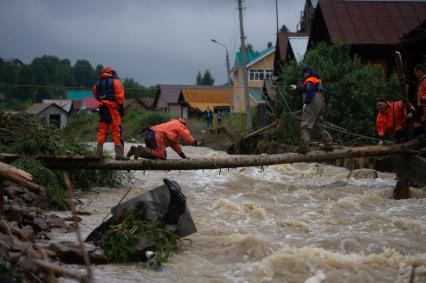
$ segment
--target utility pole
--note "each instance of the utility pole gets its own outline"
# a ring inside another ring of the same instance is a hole
[[[231,75],[230,70],[229,55],[227,47],[223,44],[214,39],[211,39],[211,41],[220,45],[225,48],[226,52],[226,60],[227,74],[229,93],[229,113],[232,113],[232,109],[233,97],[232,92]]]
[[[276,22],[277,34],[278,36],[279,30],[278,15],[278,0],[275,1],[276,6],[275,4],[276,8]]]
[[[244,30],[243,25],[242,4],[243,0],[238,0],[238,5],[240,25],[240,31],[241,41],[240,52],[242,59],[243,81],[244,85],[243,85],[245,105],[246,117],[246,131],[248,132],[252,131],[252,117],[251,113],[249,97],[248,80],[247,67],[246,48]]]

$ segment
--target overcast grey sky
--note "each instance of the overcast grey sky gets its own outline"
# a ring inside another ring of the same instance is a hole
[[[0,0],[0,57],[9,58],[18,58],[29,64],[33,58],[47,54],[70,59],[73,65],[77,59],[87,59],[94,67],[99,64],[111,65],[118,70],[120,77],[132,77],[146,86],[158,84],[193,84],[198,71],[210,70],[218,85],[226,82],[225,48],[210,42],[211,37],[226,45],[230,52],[232,66],[240,41],[237,5],[236,0],[124,0],[120,1],[102,0]],[[252,44],[255,50],[266,48],[267,42],[275,43],[276,24],[275,11],[275,0],[245,0],[244,22],[247,41]],[[285,24],[291,31],[295,31],[305,0],[278,0],[279,12],[279,25]]]

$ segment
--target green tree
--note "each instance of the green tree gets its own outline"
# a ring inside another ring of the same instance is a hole
[[[250,53],[254,52],[253,45],[249,43],[248,43],[246,47],[247,52]]]
[[[280,29],[280,32],[289,32],[289,29],[285,26],[287,25],[282,25]]]
[[[206,70],[202,76],[201,73],[202,72],[198,72],[196,80],[196,84],[199,85],[213,85],[215,81],[211,74],[209,70]]]
[[[96,75],[95,71],[91,65],[87,60],[77,60],[74,66],[75,81],[78,86],[91,87],[96,79]]]
[[[18,90],[16,98],[20,100],[25,100],[30,98],[31,99],[33,94],[32,89],[33,91],[33,88],[25,85],[30,85],[34,83],[34,73],[31,66],[29,65],[23,65],[18,69],[17,74],[17,84],[21,85]]]
[[[295,111],[302,108],[302,97],[296,93],[287,89],[290,84],[302,83],[301,69],[302,65],[310,66],[314,71],[319,73],[325,89],[325,98],[331,108],[326,115],[328,120],[353,132],[366,135],[373,136],[375,132],[375,102],[378,96],[385,95],[390,99],[395,99],[398,95],[398,82],[394,74],[389,80],[385,78],[383,69],[377,65],[363,65],[358,57],[351,56],[349,46],[338,43],[330,45],[322,43],[315,48],[306,53],[302,64],[297,64],[294,60],[283,67],[278,83],[281,87],[278,89],[280,100],[276,109],[278,113]]]

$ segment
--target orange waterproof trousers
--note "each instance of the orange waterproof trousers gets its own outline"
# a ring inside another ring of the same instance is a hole
[[[98,144],[103,144],[106,140],[107,135],[109,127],[111,127],[111,132],[113,141],[115,145],[121,145],[121,118],[117,109],[117,104],[112,101],[102,101],[99,108],[100,112],[99,129],[97,139]],[[107,106],[105,107],[102,106]]]

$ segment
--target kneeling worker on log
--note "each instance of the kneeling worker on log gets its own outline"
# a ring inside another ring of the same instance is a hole
[[[111,132],[114,144],[115,154],[115,160],[129,160],[124,154],[124,143],[121,136],[122,134],[122,118],[124,115],[123,105],[125,100],[124,95],[124,87],[120,80],[118,79],[116,71],[110,66],[105,66],[101,71],[99,75],[99,79],[93,87],[92,90],[94,96],[99,102],[98,106],[99,108],[99,129],[97,139],[96,157],[103,157],[103,144],[105,143],[109,127],[111,127]]]
[[[385,136],[387,133],[391,133],[395,139],[397,143],[405,142],[408,138],[407,119],[412,120],[414,116],[414,108],[410,103],[409,107],[410,111],[407,114],[404,104],[402,100],[394,102],[388,101],[383,98],[379,98],[376,102],[376,108],[378,112],[376,120],[376,128],[377,134],[379,138],[379,145],[383,145]],[[423,130],[421,125],[419,123],[412,121],[413,125],[413,131],[415,135],[422,134]]]
[[[179,138],[181,138],[187,143],[194,146],[198,146],[203,144],[203,142],[195,140],[187,127],[185,120],[182,119],[174,120],[154,126],[145,131],[145,142],[147,147],[139,146],[132,146],[127,155],[127,157],[133,156],[136,158],[141,157],[151,159],[166,159],[167,155],[166,151],[166,147],[170,146],[180,157],[184,159],[188,157],[183,153],[182,148],[179,142]]]
[[[313,72],[310,68],[306,66],[302,68],[302,73],[304,81],[303,85],[296,86],[291,84],[290,88],[303,94],[303,113],[300,128],[300,146],[295,150],[300,153],[305,154],[309,151],[310,139],[310,131],[314,128],[316,128],[320,134],[323,145],[322,149],[329,151],[333,150],[332,140],[331,136],[324,128],[324,114],[325,106],[322,83],[319,74]]]

